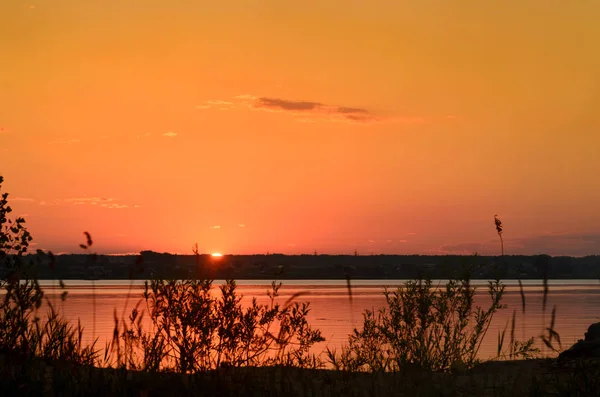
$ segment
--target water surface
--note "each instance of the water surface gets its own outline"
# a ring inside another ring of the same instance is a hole
[[[600,321],[600,284],[593,280],[549,280],[550,291],[545,315],[542,309],[543,286],[541,280],[523,280],[526,299],[526,313],[522,314],[520,293],[516,279],[503,282],[507,287],[503,301],[508,307],[499,312],[494,319],[479,354],[482,359],[494,357],[497,349],[497,337],[512,317],[513,310],[517,309],[515,337],[522,339],[540,335],[543,328],[549,326],[551,309],[556,305],[555,329],[559,332],[564,348],[582,338],[589,324]],[[304,292],[297,300],[310,302],[311,311],[308,317],[309,323],[315,328],[320,329],[327,342],[315,345],[314,352],[318,354],[327,347],[339,349],[353,329],[361,326],[362,314],[365,309],[378,309],[384,305],[383,288],[402,285],[403,280],[352,280],[352,301],[350,301],[345,280],[290,280],[283,282],[278,300],[283,303],[296,292]],[[143,281],[105,280],[100,281],[74,280],[64,281],[69,295],[63,303],[58,296],[62,291],[58,287],[58,282],[40,281],[50,300],[55,302],[65,316],[75,322],[79,319],[85,328],[84,339],[90,341],[97,336],[100,348],[112,339],[115,309],[119,319],[125,311],[127,317],[131,310],[141,299]],[[242,280],[238,282],[238,292],[244,296],[243,302],[247,302],[255,296],[260,304],[269,301],[266,292],[270,287],[271,280]],[[477,287],[476,304],[486,307],[490,300],[486,289],[487,281],[474,279],[472,285]],[[224,281],[216,280],[214,286],[220,285]],[[443,281],[434,281],[434,285],[443,284]]]

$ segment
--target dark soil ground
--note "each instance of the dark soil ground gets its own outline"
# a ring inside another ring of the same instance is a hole
[[[313,370],[281,367],[241,368],[226,368],[201,374],[187,375],[168,373],[151,373],[89,367],[66,362],[49,362],[40,359],[28,360],[8,354],[0,354],[0,396],[134,396],[138,397],[155,396],[302,396],[412,396],[416,397],[435,396],[511,396],[600,396],[600,360],[573,361],[559,365],[556,360],[498,361],[484,363],[462,373],[432,373],[413,368],[397,373],[354,373],[326,370]]]

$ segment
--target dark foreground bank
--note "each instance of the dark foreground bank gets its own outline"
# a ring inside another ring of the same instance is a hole
[[[75,364],[69,362],[47,361],[40,359],[26,360],[10,353],[2,353],[0,357],[0,395],[5,396],[225,396],[410,396],[427,396],[600,396],[600,360],[577,360],[560,364],[554,359],[486,362],[468,371],[453,373],[433,373],[410,367],[399,373],[355,373],[326,370],[315,370],[281,367],[222,368],[218,370],[192,375],[127,371],[92,367]]]

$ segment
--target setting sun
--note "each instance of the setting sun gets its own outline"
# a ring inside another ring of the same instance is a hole
[[[211,254],[213,258],[214,257],[219,258],[223,256],[221,253],[216,252]]]

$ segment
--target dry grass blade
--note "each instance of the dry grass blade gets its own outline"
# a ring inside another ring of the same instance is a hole
[[[542,307],[544,314],[546,309],[547,304],[547,300],[549,292],[548,278],[547,274],[544,274],[543,283],[543,294]]]
[[[526,329],[525,321],[526,303],[526,299],[524,291],[524,288],[521,279],[518,280],[519,289],[521,300],[522,313],[523,317],[522,319],[523,321],[522,331],[523,335],[523,340],[525,340],[525,327]]]
[[[556,339],[559,345],[559,348],[562,349],[562,343],[561,345],[560,335],[556,332],[554,327],[555,323],[556,313],[556,305],[554,305],[553,308],[551,316],[551,322],[549,330],[551,337],[552,338]]]
[[[503,237],[502,238],[503,228],[502,223],[498,217],[498,214],[495,214],[494,217],[494,221],[496,230],[501,242],[501,250],[502,256],[504,256]]]
[[[518,281],[519,289],[521,300],[522,314],[525,314],[526,308],[526,299],[522,282],[520,279]]]
[[[353,298],[352,295],[352,291],[351,280],[349,274],[346,274],[346,283],[349,300],[352,305]]]
[[[510,342],[510,355],[511,359],[514,354],[515,338],[515,334],[516,314],[516,310],[513,310],[512,323],[511,327]]]
[[[309,295],[310,293],[310,291],[299,291],[290,296],[286,301],[283,306],[284,310],[288,308],[291,303],[297,298],[302,296]]]
[[[85,231],[84,234],[86,237],[87,246],[90,247],[94,244],[93,243],[91,236],[89,232]]]
[[[498,335],[497,351],[497,355],[499,358],[502,354],[504,344],[505,336],[506,331],[508,327],[508,320],[504,328],[504,330],[500,333]]]

